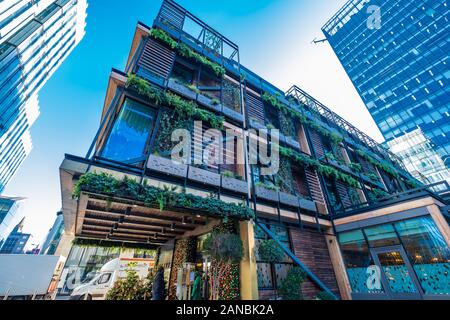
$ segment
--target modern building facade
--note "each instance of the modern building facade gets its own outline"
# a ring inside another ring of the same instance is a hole
[[[40,249],[40,254],[49,255],[54,255],[64,231],[64,226],[63,213],[64,212],[60,211],[56,213],[58,214],[57,215],[53,225],[49,231],[43,244],[41,248]]]
[[[450,26],[449,19],[448,1],[444,0],[435,1],[429,0],[412,1],[402,0],[350,0],[326,23],[322,30],[361,97],[385,138],[388,144],[399,144],[408,138],[402,137],[419,129],[427,140],[426,144],[433,147],[434,152],[442,159],[435,162],[423,161],[415,155],[417,149],[423,148],[423,142],[409,139],[411,151],[402,153],[403,160],[407,166],[419,171],[426,179],[425,183],[444,181],[450,182],[450,105],[449,80],[450,76],[449,43]]]
[[[83,0],[45,0],[37,1],[21,0],[19,1],[2,1],[0,5],[0,170],[0,194],[32,149],[30,130],[31,126],[39,115],[38,92],[65,59],[81,40],[84,35],[87,1]]]
[[[12,197],[0,196],[0,248],[10,233],[13,229],[16,223],[20,221],[23,217],[23,213],[21,209],[21,204],[25,198],[16,197]]]
[[[3,244],[0,250],[0,254],[25,254],[25,248],[32,234],[24,233],[22,231],[23,227],[25,218],[21,218],[23,219],[16,225]]]
[[[105,260],[117,256],[128,247],[158,250],[156,265],[165,268],[169,299],[189,300],[193,270],[201,270],[209,275],[215,264],[204,250],[204,239],[212,232],[237,235],[242,240],[244,256],[239,263],[230,263],[218,284],[219,296],[205,295],[205,299],[278,299],[284,279],[293,267],[299,267],[307,274],[302,289],[304,299],[314,299],[321,291],[341,299],[450,298],[449,277],[445,270],[450,266],[449,202],[446,193],[437,194],[422,186],[405,170],[400,159],[295,85],[285,93],[241,64],[237,45],[175,2],[164,1],[151,27],[138,22],[125,70],[111,70],[100,126],[85,157],[67,155],[60,167],[60,173],[65,232],[56,253],[68,257],[63,275],[76,275],[81,281],[92,276]],[[274,243],[284,254],[273,259],[267,257],[260,248]],[[180,139],[193,147],[183,150],[181,159],[173,159],[172,153]],[[280,157],[262,161],[261,151],[267,147]],[[279,136],[267,136],[267,129],[280,129]],[[63,293],[71,293],[63,279]],[[279,168],[268,175],[267,170],[273,165]]]

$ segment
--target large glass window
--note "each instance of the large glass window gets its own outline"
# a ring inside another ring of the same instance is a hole
[[[443,237],[431,217],[428,216],[399,222],[394,225],[398,232],[421,285],[425,294],[450,294],[450,250]]]
[[[145,151],[145,148],[149,139],[152,129],[155,115],[153,110],[149,107],[141,104],[129,99],[126,99],[112,129],[108,139],[105,145],[102,153],[102,157],[113,160],[133,164],[137,162],[141,162]]]
[[[380,281],[377,275],[377,268],[376,268],[369,252],[369,248],[362,232],[362,230],[357,230],[339,234],[339,240],[344,261],[346,265],[349,280],[353,293],[379,293],[384,292]]]
[[[396,234],[393,226],[389,224],[385,225],[381,225],[369,228],[364,229],[364,231],[371,247],[382,247],[395,245],[399,245],[399,240]]]

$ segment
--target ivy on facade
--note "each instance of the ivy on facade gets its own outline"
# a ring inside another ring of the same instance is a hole
[[[218,77],[222,77],[225,75],[226,71],[224,67],[210,60],[204,56],[196,52],[184,43],[178,42],[175,40],[163,30],[155,28],[150,30],[150,36],[155,39],[163,42],[168,45],[171,49],[175,50],[180,56],[193,60],[211,69]]]
[[[280,112],[290,116],[298,121],[314,130],[323,136],[329,138],[333,143],[337,144],[343,141],[343,137],[340,135],[332,132],[326,129],[314,121],[310,120],[304,115],[296,110],[288,107],[284,104],[279,101],[277,97],[270,94],[266,92],[262,95],[262,99],[274,107]]]
[[[193,118],[208,122],[212,128],[222,130],[225,120],[223,116],[218,116],[211,112],[201,108],[193,101],[188,101],[173,93],[164,91],[152,85],[144,79],[134,74],[128,76],[127,84],[127,88],[135,90],[138,94],[143,96],[154,102],[157,105],[163,105],[171,107],[182,117],[187,118]]]
[[[173,190],[159,188],[141,184],[134,180],[126,177],[121,180],[117,179],[111,175],[104,173],[98,173],[92,172],[82,175],[74,187],[73,194],[75,198],[79,197],[82,191],[96,193],[108,196],[128,199],[141,202],[148,207],[157,207],[164,211],[165,208],[180,209],[189,209],[199,214],[216,217],[223,218],[250,219],[254,218],[254,211],[244,205],[239,205],[225,202],[215,198],[210,198],[202,197],[187,193],[179,193]]]
[[[280,146],[279,149],[281,155],[289,158],[300,165],[306,167],[310,167],[316,170],[327,177],[334,178],[338,180],[342,181],[351,187],[360,188],[360,183],[356,179],[345,173],[328,165],[323,164],[318,160],[312,158],[286,147]]]

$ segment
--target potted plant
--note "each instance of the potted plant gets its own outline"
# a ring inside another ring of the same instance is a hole
[[[248,186],[247,181],[242,180],[244,179],[239,179],[233,172],[229,171],[224,171],[226,172],[222,172],[222,179],[221,184],[222,188],[243,194],[247,194],[248,192]]]
[[[315,202],[311,200],[303,198],[304,197],[299,197],[299,204],[300,208],[310,211],[316,212],[317,211],[317,207]]]
[[[175,92],[185,97],[190,99],[195,100],[197,96],[197,92],[193,91],[189,86],[191,85],[185,83],[181,83],[178,79],[172,78],[170,78],[168,82],[168,88],[169,88]]]
[[[201,104],[214,111],[220,112],[221,111],[221,107],[220,100],[214,97],[212,97],[207,94],[203,92],[199,92],[199,93],[197,96],[197,101]]]
[[[197,167],[193,166],[189,166],[188,174],[188,178],[191,180],[202,183],[208,185],[219,187],[220,185],[220,175],[216,173],[210,171],[206,169],[206,166],[203,167],[204,169]]]
[[[184,164],[178,163],[170,159],[164,158],[154,154],[149,157],[147,164],[147,168],[154,171],[161,173],[178,177],[185,178],[187,174],[188,166]]]
[[[257,182],[255,185],[256,192],[256,196],[259,198],[275,202],[279,202],[278,195],[278,187],[274,185],[267,184],[262,182]]]
[[[292,194],[280,191],[279,192],[279,199],[280,203],[290,206],[299,208],[299,201],[297,196]]]
[[[281,281],[281,284],[278,290],[279,293],[284,300],[303,300],[302,285],[305,280],[305,274],[303,270],[299,267],[292,267],[287,273],[286,278]]]
[[[271,239],[267,239],[269,240],[261,240],[258,246],[258,260],[260,260],[266,262],[274,263],[283,261],[285,257],[285,253],[275,240]]]

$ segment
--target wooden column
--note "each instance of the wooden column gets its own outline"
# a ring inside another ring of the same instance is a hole
[[[252,221],[241,221],[239,224],[240,237],[242,241],[244,250],[244,257],[240,264],[240,288],[241,300],[259,300],[258,291],[257,271],[256,258],[254,253],[255,247],[254,226]]]
[[[329,252],[334,271],[335,271],[336,279],[339,289],[342,300],[352,300],[351,293],[351,288],[350,283],[347,276],[346,270],[343,259],[336,236],[332,235],[331,236],[332,230],[328,230],[330,234],[325,235],[325,237]]]
[[[443,216],[438,206],[436,205],[431,205],[427,206],[427,208],[432,218],[436,224],[440,232],[444,238],[448,246],[450,246],[450,229],[449,225]]]

